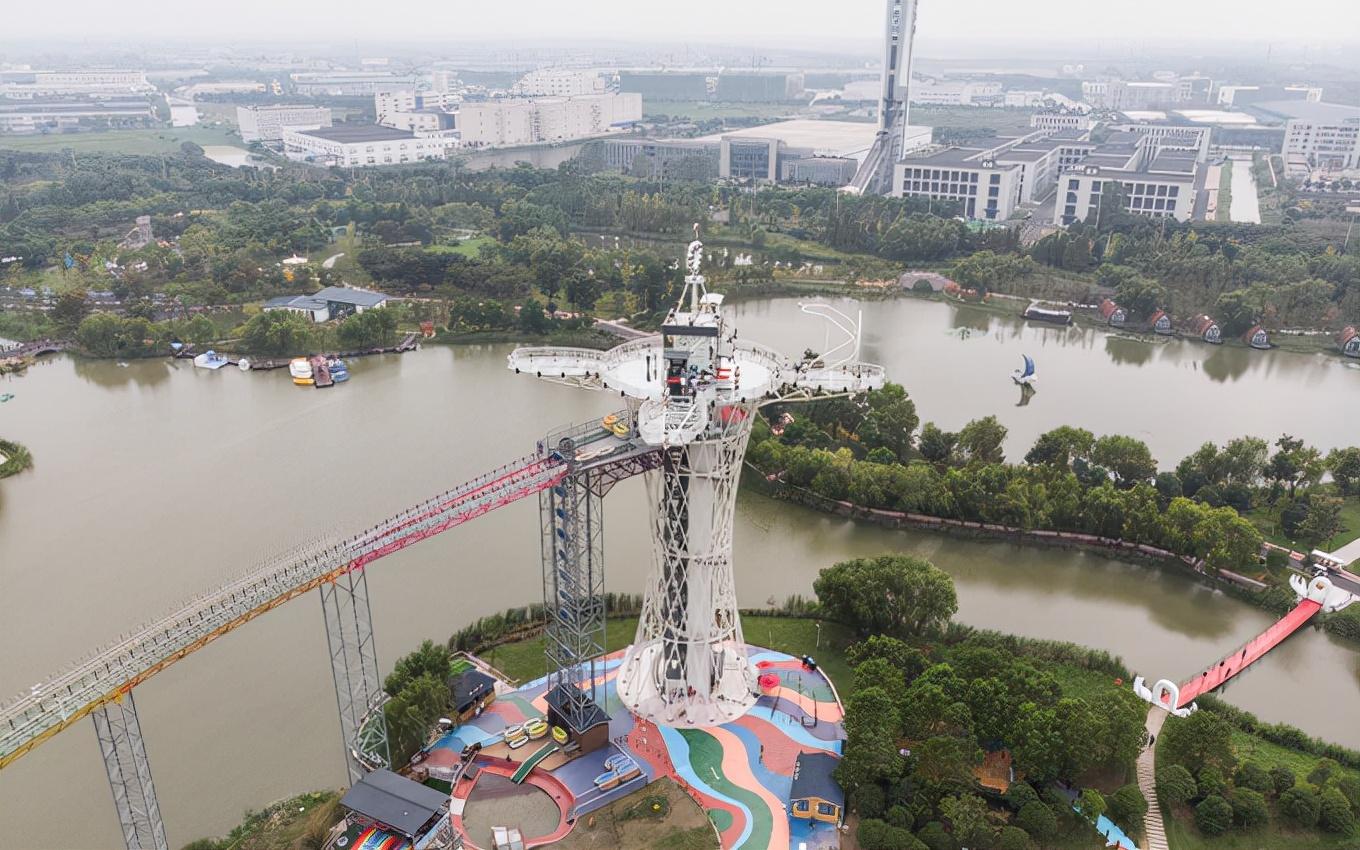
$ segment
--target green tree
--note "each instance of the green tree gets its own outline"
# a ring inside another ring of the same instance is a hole
[[[1253,762],[1246,762],[1239,767],[1233,778],[1234,784],[1239,787],[1249,788],[1261,793],[1269,793],[1275,789],[1270,775],[1260,764]]]
[[[859,846],[865,850],[925,850],[925,846],[908,830],[887,823],[881,820],[871,818],[862,820],[856,832],[856,838]]]
[[[1081,817],[1093,824],[1097,822],[1101,816],[1105,814],[1108,806],[1104,797],[1096,788],[1088,788],[1083,789],[1078,799],[1078,806]]]
[[[873,659],[882,659],[886,661],[902,674],[908,680],[913,679],[926,669],[928,662],[924,654],[919,650],[898,639],[884,635],[872,635],[846,648],[846,659],[853,667]]]
[[[1341,519],[1342,499],[1318,493],[1310,494],[1307,512],[1298,529],[1300,538],[1313,546],[1317,546],[1331,539],[1340,531],[1342,526]]]
[[[1229,787],[1225,773],[1215,765],[1205,765],[1199,772],[1197,778],[1200,794],[1207,796],[1212,795],[1225,796]]]
[[[926,422],[922,429],[919,441],[919,449],[922,455],[927,461],[941,466],[952,464],[955,459],[955,454],[959,439],[959,434],[942,430],[932,422]]]
[[[963,845],[969,847],[986,846],[991,840],[992,830],[988,815],[988,808],[986,802],[976,794],[967,793],[954,796],[945,797],[939,804],[940,811],[949,823],[952,834]]]
[[[1046,465],[1067,468],[1078,458],[1088,459],[1095,442],[1093,434],[1089,430],[1067,426],[1060,426],[1041,435],[1033,447],[1025,456],[1025,462],[1032,465]]]
[[[90,309],[87,299],[87,292],[83,289],[71,289],[58,294],[55,302],[49,313],[49,317],[60,333],[69,335],[74,332],[88,314]]]
[[[306,352],[313,342],[313,325],[303,316],[288,311],[276,310],[262,312],[249,319],[237,333],[245,350],[251,353],[270,355],[301,354]]]
[[[1291,822],[1302,827],[1311,828],[1317,825],[1320,814],[1320,800],[1318,794],[1310,786],[1297,785],[1282,792],[1278,799],[1278,807],[1281,814]]]
[[[897,708],[888,694],[882,688],[870,687],[855,693],[847,701],[844,719],[846,742],[843,756],[836,769],[836,778],[841,786],[852,793],[862,786],[897,777],[902,771],[903,761],[898,752],[896,743],[900,730]]]
[[[1270,769],[1270,778],[1275,792],[1278,796],[1296,785],[1296,777],[1292,770],[1283,765],[1276,765]]]
[[[1269,819],[1269,812],[1264,795],[1260,792],[1251,788],[1239,787],[1233,790],[1230,796],[1229,801],[1233,811],[1234,821],[1240,826],[1247,829],[1254,829],[1265,825]]]
[[[1144,819],[1148,809],[1148,804],[1137,785],[1132,783],[1122,786],[1107,798],[1109,817],[1126,830],[1142,831]]]
[[[968,786],[973,778],[971,770],[983,761],[983,753],[974,741],[945,735],[927,738],[913,752],[914,763],[913,774],[919,781],[939,786],[951,784]]]
[[[1330,758],[1322,758],[1306,776],[1308,782],[1320,789],[1326,785],[1339,769],[1338,763]]]
[[[1197,783],[1188,769],[1180,764],[1171,764],[1158,769],[1156,775],[1156,788],[1159,799],[1164,803],[1170,805],[1185,804],[1199,795]]]
[[[1218,714],[1207,711],[1201,711],[1184,718],[1168,718],[1159,740],[1159,757],[1165,763],[1199,768],[1213,766],[1221,770],[1230,770],[1234,765],[1231,725]]]
[[[1036,800],[1025,804],[1018,812],[1016,820],[1017,825],[1041,844],[1045,845],[1056,836],[1058,827],[1057,820],[1052,811],[1047,805]]]
[[[1125,488],[1153,479],[1157,472],[1157,466],[1146,444],[1134,438],[1120,435],[1106,435],[1096,440],[1091,452],[1091,461],[1113,472],[1117,485]]]
[[[988,416],[968,422],[958,434],[958,444],[969,462],[994,463],[1002,463],[1004,459],[1003,444],[1008,432],[995,416]]]
[[[1344,495],[1349,496],[1360,493],[1360,447],[1348,447],[1331,450],[1326,459],[1326,467],[1331,473],[1338,487]]]
[[[1277,450],[1267,463],[1266,472],[1270,479],[1289,488],[1289,498],[1294,499],[1298,486],[1313,483],[1320,479],[1325,467],[1320,453],[1317,449],[1305,445],[1302,441],[1285,434],[1276,441]]]
[[[383,681],[383,690],[390,695],[395,695],[403,691],[414,680],[427,675],[443,682],[450,677],[451,657],[449,650],[443,645],[426,639],[415,651],[398,659],[392,672]]]
[[[1233,821],[1233,811],[1231,806],[1223,797],[1216,795],[1209,795],[1195,807],[1195,819],[1196,825],[1203,834],[1210,837],[1221,835],[1231,828]]]
[[[881,447],[889,449],[903,462],[909,459],[913,441],[913,434],[920,422],[915,405],[900,385],[887,382],[881,390],[870,392],[867,396],[868,411],[860,427],[859,434],[865,446],[871,449]]]
[[[394,764],[406,764],[414,753],[423,745],[430,729],[447,707],[448,693],[445,683],[433,676],[425,675],[409,682],[401,692],[394,695],[384,706],[384,713],[387,725],[390,753]]]
[[[862,634],[881,634],[901,638],[938,631],[957,610],[957,599],[951,578],[927,561],[909,556],[885,555],[842,562],[821,571],[814,583],[814,591],[830,617],[851,626]]]
[[[997,845],[998,850],[1032,850],[1033,844],[1028,834],[1021,828],[1014,826],[1006,826],[1001,829]]]
[[[1350,835],[1355,831],[1356,819],[1350,803],[1338,788],[1330,787],[1321,791],[1319,810],[1319,825],[1326,831],[1341,835]]]

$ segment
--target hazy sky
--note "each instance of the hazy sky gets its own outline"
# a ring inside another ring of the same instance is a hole
[[[359,41],[500,39],[565,37],[588,40],[694,40],[804,46],[866,39],[881,29],[883,0],[503,0],[384,0],[378,3],[322,0],[5,0],[0,17],[0,43],[22,39],[100,41],[127,39],[143,43],[168,36],[216,43],[232,37],[276,41],[344,38]],[[1294,0],[1284,5],[1257,0],[921,0],[919,31],[923,43],[964,39],[1023,41],[1089,39],[1156,42],[1213,39],[1291,41],[1325,43],[1360,39],[1360,0]]]

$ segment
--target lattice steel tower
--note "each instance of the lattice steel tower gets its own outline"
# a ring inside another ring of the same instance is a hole
[[[829,319],[852,338],[814,361],[797,363],[758,343],[741,340],[722,312],[723,295],[707,292],[701,269],[703,246],[697,238],[688,248],[684,291],[662,325],[661,334],[627,342],[607,352],[562,348],[522,348],[510,355],[510,367],[552,381],[617,392],[630,401],[627,421],[613,423],[617,444],[572,444],[573,460],[597,464],[616,451],[621,458],[646,448],[660,458],[645,473],[652,512],[653,562],[635,640],[626,653],[617,680],[618,696],[633,713],[666,725],[697,727],[722,724],[742,715],[756,700],[755,678],[745,651],[733,575],[732,548],[735,500],[742,462],[758,406],[777,399],[809,397],[814,393],[851,393],[882,386],[883,369],[858,362],[859,324],[837,322],[823,304],[804,310]]]

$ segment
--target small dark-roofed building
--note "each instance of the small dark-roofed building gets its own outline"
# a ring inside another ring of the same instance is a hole
[[[385,769],[378,769],[366,775],[353,785],[341,799],[340,804],[345,810],[347,823],[360,828],[373,827],[386,832],[404,837],[412,842],[441,826],[441,819],[446,823],[450,796]]]
[[[828,753],[802,753],[796,760],[790,796],[790,815],[796,818],[822,821],[839,825],[844,807],[844,793],[834,778],[833,773],[840,759]]]
[[[1100,306],[1099,311],[1103,319],[1112,327],[1123,327],[1127,319],[1126,311],[1109,298],[1103,300]]]
[[[477,669],[469,669],[453,676],[447,682],[454,711],[460,722],[466,721],[486,705],[495,700],[495,680],[490,676]]]
[[[356,288],[329,286],[311,295],[281,296],[270,299],[262,306],[265,311],[284,310],[301,314],[318,323],[341,318],[370,309],[384,307],[390,298],[385,294]]]
[[[607,744],[609,736],[609,717],[600,706],[592,701],[587,704],[583,712],[578,712],[573,705],[573,695],[567,691],[568,685],[560,682],[544,696],[548,706],[547,719],[551,725],[560,727],[567,732],[569,742],[580,744],[581,752],[587,753]],[[576,713],[582,714],[578,719],[572,719]]]
[[[1173,331],[1173,327],[1171,317],[1165,311],[1158,309],[1149,318],[1148,323],[1149,329],[1155,333],[1161,335],[1170,335]]]
[[[1243,341],[1253,348],[1265,350],[1271,348],[1267,332],[1259,325],[1255,325],[1242,336]]]
[[[1354,326],[1346,327],[1339,335],[1337,339],[1340,350],[1346,356],[1356,358],[1360,358],[1360,333]]]

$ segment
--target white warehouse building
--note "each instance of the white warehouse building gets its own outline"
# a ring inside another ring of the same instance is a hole
[[[238,127],[243,141],[281,141],[285,129],[313,130],[332,126],[331,108],[305,105],[269,105],[264,106],[241,106],[236,109]]]
[[[466,147],[500,147],[564,141],[604,135],[635,123],[642,118],[642,95],[634,93],[610,93],[567,98],[505,99],[461,103],[454,123]]]
[[[283,138],[285,153],[289,158],[324,165],[355,167],[387,165],[421,161],[446,159],[449,147],[456,145],[456,141],[443,137],[421,137],[411,132],[377,125],[343,125],[307,131],[284,130]]]

